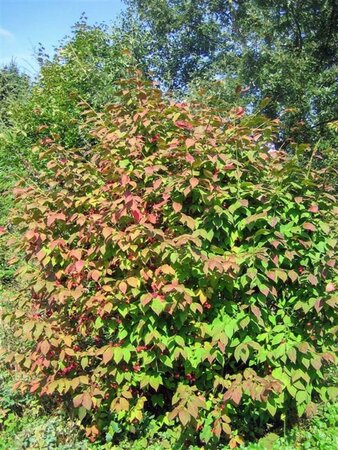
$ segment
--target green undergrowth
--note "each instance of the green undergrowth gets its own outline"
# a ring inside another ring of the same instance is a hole
[[[205,447],[178,445],[174,443],[172,433],[162,433],[152,436],[151,429],[148,435],[135,441],[125,440],[118,445],[114,445],[110,443],[102,444],[92,444],[82,437],[77,424],[67,419],[60,413],[54,413],[50,415],[45,415],[39,406],[33,404],[26,407],[21,417],[13,411],[3,415],[5,410],[1,409],[0,427],[0,450],[14,449],[46,449],[74,450],[78,449],[99,450],[156,450],[169,449],[182,450],[186,448],[190,450],[208,449]],[[270,433],[256,443],[250,443],[240,448],[244,450],[291,450],[296,449],[305,450],[309,449],[318,450],[334,450],[338,448],[338,429],[337,425],[338,413],[338,404],[326,404],[321,407],[318,414],[310,421],[306,421],[287,432],[285,437],[280,437],[274,433]],[[3,387],[1,387],[1,402],[3,402]],[[229,447],[216,447],[220,450]]]
[[[248,450],[291,450],[298,449],[305,450],[309,449],[324,450],[338,449],[338,404],[326,404],[322,405],[317,415],[310,421],[306,421],[290,430],[283,438],[273,433],[268,434],[257,443],[253,443],[241,448]]]

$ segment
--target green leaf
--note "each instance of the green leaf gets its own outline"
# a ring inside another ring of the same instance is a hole
[[[124,352],[122,348],[120,347],[115,347],[113,351],[113,356],[114,360],[117,364],[122,360],[124,356]]]

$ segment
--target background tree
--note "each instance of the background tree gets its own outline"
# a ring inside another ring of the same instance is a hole
[[[28,77],[20,72],[14,61],[0,69],[0,227],[2,229],[7,220],[8,213],[13,205],[13,201],[11,193],[14,176],[20,173],[18,156],[6,146],[4,142],[9,138],[9,127],[11,120],[10,109],[14,102],[21,102],[29,91],[30,85]],[[4,253],[6,253],[1,241],[0,246],[0,284],[7,283],[11,280],[14,271],[8,267]]]
[[[73,27],[71,36],[67,36],[55,50],[54,54],[50,57],[44,54],[44,47],[40,48],[38,57],[41,67],[38,80],[34,83],[31,94],[25,103],[19,102],[12,108],[13,124],[17,134],[24,137],[23,147],[29,148],[36,143],[39,137],[45,138],[44,128],[49,127],[49,131],[60,135],[63,144],[68,148],[83,142],[78,127],[74,127],[74,119],[81,117],[82,109],[79,103],[86,102],[98,112],[107,101],[112,98],[116,89],[114,83],[128,72],[128,67],[133,64],[128,37],[122,36],[118,29],[109,29],[105,25],[88,26],[84,15]]]
[[[10,64],[6,65],[0,69],[0,126],[2,128],[8,124],[9,120],[8,115],[8,111],[12,102],[27,93],[27,89],[29,88],[29,79],[27,75],[21,74],[17,66],[13,60]]]
[[[129,8],[124,27],[130,31],[138,27],[145,37],[137,42],[142,46],[148,68],[168,88],[178,89],[182,92],[189,91],[199,95],[201,87],[209,94],[217,94],[217,100],[231,104],[235,102],[255,107],[267,96],[270,100],[263,110],[270,118],[281,118],[286,132],[281,135],[277,146],[285,145],[290,139],[299,142],[317,142],[321,137],[321,148],[336,144],[330,124],[336,122],[338,115],[337,104],[334,100],[337,94],[337,61],[335,48],[337,36],[337,11],[335,0],[310,0],[305,2],[298,0],[278,0],[273,2],[266,0],[227,1],[221,0],[149,0],[125,0]],[[245,93],[244,99],[238,96]]]

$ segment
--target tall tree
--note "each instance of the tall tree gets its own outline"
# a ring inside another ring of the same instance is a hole
[[[270,100],[263,110],[269,117],[282,119],[286,131],[278,145],[284,144],[290,140],[314,142],[321,138],[323,145],[334,142],[332,129],[338,118],[338,107],[336,102],[338,73],[336,48],[338,33],[338,11],[336,0],[274,0],[146,0],[125,0],[129,6],[125,28],[131,31],[138,27],[145,37],[136,43],[143,48],[148,69],[167,87],[197,93],[202,86],[209,93],[216,93],[219,101],[233,102],[242,94],[241,102],[255,107],[267,96]]]

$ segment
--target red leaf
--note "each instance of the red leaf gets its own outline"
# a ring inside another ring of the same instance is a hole
[[[192,164],[195,160],[192,155],[188,153],[185,158],[187,162]]]
[[[335,291],[335,285],[331,282],[330,281],[327,285],[325,290],[327,291],[325,292],[329,292],[327,293]]]
[[[244,115],[245,111],[243,107],[240,107],[236,108],[235,112],[237,117],[242,117]]]
[[[2,226],[0,226],[0,234],[2,234],[6,232],[6,229]]]
[[[227,164],[223,166],[223,170],[225,170],[225,171],[234,169],[235,167],[233,163],[228,163],[230,164]]]
[[[74,264],[75,269],[77,272],[81,272],[83,268],[85,263],[83,262],[85,261],[80,260],[78,261]]]
[[[314,204],[310,206],[308,210],[309,211],[315,213],[317,213],[319,209],[318,207],[319,206]]]
[[[139,223],[141,221],[142,217],[142,216],[141,212],[137,209],[133,210],[132,209],[132,214],[135,220]]]
[[[192,130],[193,128],[192,124],[189,123],[185,121],[181,120],[177,121],[176,120],[175,125],[179,128],[188,130]]]

